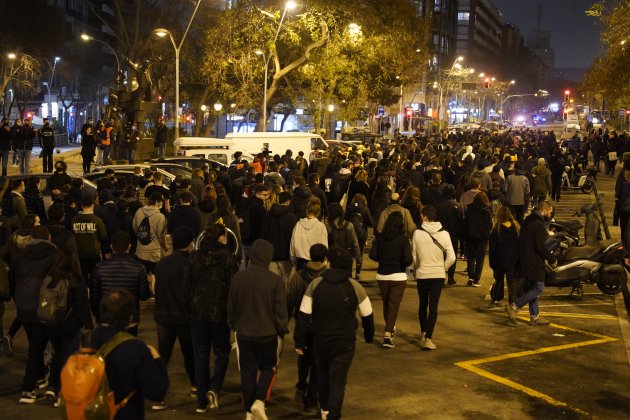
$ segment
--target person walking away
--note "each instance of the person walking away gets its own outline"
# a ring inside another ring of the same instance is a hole
[[[468,286],[479,287],[490,233],[492,229],[492,216],[489,201],[485,192],[481,191],[476,195],[472,204],[467,207],[464,221],[466,240],[466,253],[468,269]]]
[[[173,211],[168,216],[167,231],[172,234],[177,227],[186,226],[191,229],[196,236],[198,236],[202,229],[201,218],[200,212],[192,205],[194,197],[192,193],[185,191],[180,194],[180,202],[174,206]]]
[[[301,271],[293,271],[289,280],[287,292],[287,304],[289,317],[293,316],[297,318],[301,302],[306,291],[310,283],[316,278],[320,277],[328,268],[327,254],[328,250],[327,247],[321,244],[315,244],[310,249],[310,260]],[[297,360],[298,374],[298,378],[294,399],[298,402],[303,405],[304,411],[310,411],[314,409],[318,409],[317,388],[317,370],[315,360],[313,345],[313,333],[310,327],[305,332],[304,340],[306,344],[303,350],[303,354],[298,356]]]
[[[269,198],[270,192],[267,186],[258,184],[253,188],[253,196],[249,198],[244,208],[244,217],[241,231],[244,248],[244,254],[245,266],[247,267],[249,263],[251,246],[253,242],[261,237],[261,231],[264,217],[267,212],[265,208],[265,203]]]
[[[95,137],[94,128],[90,125],[88,125],[85,130],[85,135],[82,134],[81,147],[82,167],[84,175],[90,173],[93,160],[96,154],[96,141]]]
[[[136,247],[135,256],[138,261],[143,264],[150,276],[150,283],[152,290],[154,283],[154,272],[155,266],[161,259],[164,253],[168,252],[168,247],[166,243],[166,238],[167,224],[165,216],[160,211],[164,204],[164,197],[159,193],[152,193],[149,198],[149,203],[145,206],[139,209],[134,216],[132,223],[132,228],[136,238]]]
[[[11,229],[13,231],[17,230],[21,225],[24,218],[27,214],[26,202],[22,194],[24,193],[25,189],[24,179],[14,179],[11,183],[11,191],[4,196],[2,204],[2,216],[6,218],[6,223]]]
[[[8,118],[3,117],[0,123],[0,154],[2,161],[2,175],[3,177],[7,176],[8,159],[11,149],[11,130]]]
[[[351,279],[352,269],[352,257],[348,251],[339,247],[332,247],[327,254],[331,268],[310,283],[301,302],[294,335],[295,349],[298,355],[303,355],[307,345],[306,337],[309,330],[309,319],[313,334],[313,347],[315,354],[317,370],[318,394],[322,419],[335,420],[341,418],[347,377],[355,353],[357,324],[356,315],[357,309],[362,319],[363,332],[365,343],[373,343],[374,325],[372,305],[363,287],[357,282]]]
[[[558,203],[560,201],[562,185],[562,179],[565,169],[565,160],[558,148],[552,155],[550,159],[551,181],[552,181],[551,198],[554,202]]]
[[[26,207],[27,213],[32,214],[37,214],[42,222],[46,222],[47,218],[43,195],[40,189],[40,177],[32,176],[26,179],[26,186],[23,195]]]
[[[539,158],[537,166],[533,168],[532,173],[533,177],[532,184],[531,193],[535,204],[545,200],[547,196],[552,190],[551,171],[547,168],[546,163],[544,158]]]
[[[129,291],[134,297],[134,303],[133,323],[129,325],[128,332],[136,337],[140,320],[140,301],[149,300],[150,294],[147,272],[142,264],[134,260],[133,256],[129,254],[131,247],[131,240],[129,234],[125,232],[116,232],[111,239],[111,249],[113,253],[111,257],[96,264],[92,277],[92,288],[90,296],[93,311],[98,321],[101,319],[98,311],[100,307],[101,300],[108,292],[123,289]]]
[[[419,317],[421,330],[420,334],[423,350],[433,350],[437,348],[432,339],[438,315],[438,306],[441,293],[446,277],[446,272],[455,260],[455,254],[449,234],[445,231],[437,220],[437,210],[432,206],[425,206],[422,210],[422,216],[423,222],[421,228],[415,232],[412,241],[412,255],[414,266],[416,270],[416,283],[419,296]]]
[[[154,146],[157,150],[157,154],[158,158],[165,158],[165,147],[167,139],[168,130],[166,126],[163,118],[159,118],[156,129],[156,135],[154,143]]]
[[[18,317],[23,324],[28,340],[28,352],[22,386],[22,392],[19,400],[19,404],[32,404],[42,397],[36,390],[38,386],[37,381],[42,373],[42,364],[44,351],[48,341],[48,336],[45,324],[41,323],[37,315],[39,293],[42,282],[51,268],[57,252],[56,246],[51,242],[48,230],[43,226],[35,226],[31,232],[32,239],[21,251],[17,252],[11,266],[10,280],[12,284],[13,297]]]
[[[550,202],[544,201],[538,205],[537,210],[528,216],[522,227],[519,242],[519,259],[520,274],[528,284],[530,288],[512,303],[507,305],[506,309],[511,323],[517,325],[517,313],[525,304],[529,304],[530,320],[530,326],[544,326],[549,325],[549,321],[545,320],[539,316],[538,300],[544,291],[546,273],[545,261],[555,267],[557,263],[555,258],[545,245],[549,235],[546,225],[551,219],[554,209]]]
[[[228,325],[235,331],[244,407],[248,419],[266,420],[265,401],[269,397],[276,375],[280,352],[283,345],[284,336],[288,331],[288,321],[285,283],[280,277],[268,270],[269,265],[273,257],[273,246],[267,241],[259,239],[252,244],[250,266],[233,277],[229,293],[228,306]]]
[[[361,255],[363,255],[368,237],[368,228],[375,226],[367,203],[367,199],[363,194],[357,193],[353,198],[350,204],[347,216],[348,221],[353,224],[359,245]],[[360,270],[358,270],[356,274],[360,274]]]
[[[92,290],[92,283],[91,278],[94,268],[101,259],[102,244],[104,246],[107,240],[107,230],[105,224],[99,217],[94,214],[94,201],[92,197],[86,196],[81,201],[83,210],[72,218],[72,231],[74,232],[77,244],[80,263],[83,277],[86,281],[88,288]]]
[[[264,215],[261,233],[261,238],[271,243],[274,248],[274,254],[270,265],[269,270],[281,277],[287,285],[292,269],[292,265],[290,255],[290,248],[292,233],[295,226],[298,220],[292,209],[291,194],[287,192],[282,192],[279,196],[279,204],[273,204],[269,212]]]
[[[55,144],[55,135],[54,131],[51,126],[48,118],[43,118],[43,125],[38,131],[38,136],[40,139],[41,152],[40,156],[43,160],[43,173],[53,173],[53,155]]]
[[[458,202],[455,198],[456,192],[453,185],[448,184],[443,187],[441,200],[435,205],[438,215],[438,220],[442,226],[449,234],[453,249],[458,250],[458,243],[464,235],[464,228],[463,213]],[[448,269],[447,274],[447,286],[455,286],[457,283],[454,277],[457,263],[457,258]]]
[[[371,254],[378,263],[377,273],[376,277],[383,302],[383,315],[385,322],[384,337],[382,347],[387,349],[394,348],[395,323],[406,286],[407,278],[407,269],[412,263],[411,245],[404,231],[404,224],[402,215],[398,212],[394,212],[388,217],[384,229],[375,245],[375,252]]]
[[[385,223],[390,214],[394,212],[400,212],[403,217],[405,227],[405,231],[410,238],[412,236],[417,227],[413,220],[410,211],[400,205],[401,196],[395,192],[390,195],[390,204],[382,212],[379,217],[376,232],[380,234],[385,226]]]
[[[306,217],[306,208],[312,196],[312,193],[310,189],[306,184],[304,177],[300,176],[294,176],[293,179],[293,197],[292,195],[293,210],[298,219]]]
[[[204,232],[204,237],[198,250],[193,251],[184,270],[182,286],[183,294],[190,316],[192,345],[194,353],[195,383],[197,390],[197,412],[202,413],[219,407],[219,397],[229,362],[230,344],[230,328],[228,324],[228,295],[233,282],[232,278],[238,271],[238,263],[235,256],[226,248],[227,240],[225,226],[219,223],[208,225]],[[213,376],[209,367],[211,350],[215,355]]]
[[[328,234],[326,225],[318,220],[321,212],[320,203],[314,200],[307,205],[306,218],[300,219],[293,229],[290,246],[290,256],[294,265],[298,271],[303,269],[310,257],[310,249],[313,244],[322,244],[328,248]]]
[[[156,279],[155,288],[155,298],[154,317],[157,327],[158,351],[167,366],[171,357],[176,340],[178,340],[184,361],[185,370],[191,385],[191,396],[196,397],[197,393],[195,374],[194,353],[191,335],[191,325],[188,304],[183,288],[184,284],[183,279],[189,255],[193,248],[193,243],[195,236],[191,229],[184,225],[175,229],[172,235],[173,239],[173,253],[163,259],[156,265],[155,272]],[[163,410],[167,408],[166,402],[162,401],[152,404],[152,410]]]
[[[345,220],[344,208],[338,203],[332,203],[329,209],[329,217],[326,226],[328,234],[328,244],[331,246],[335,245],[343,248],[349,251],[353,257],[356,263],[355,279],[358,279],[362,263],[362,256],[358,241],[353,224]]]
[[[507,177],[504,185],[504,189],[506,196],[507,204],[512,211],[516,221],[522,224],[525,212],[526,204],[528,202],[530,193],[530,187],[528,179],[523,173],[523,166],[521,161],[517,161],[514,166],[515,168],[515,172]]]
[[[144,402],[145,398],[155,401],[163,401],[169,386],[169,380],[166,365],[155,348],[139,339],[126,336],[128,340],[124,341],[105,357],[107,379],[111,390],[114,392],[114,403],[119,404],[128,397],[127,403],[116,414],[116,420],[144,420]],[[69,356],[83,347],[101,349],[104,345],[122,334],[128,329],[135,310],[134,296],[126,290],[115,290],[104,296],[99,309],[101,316],[99,323],[86,340],[82,340],[81,333],[74,339],[66,355]],[[65,384],[62,377],[61,395],[63,395]]]
[[[504,297],[504,282],[507,281],[508,291],[508,303],[511,304],[515,301],[518,295],[518,283],[516,275],[516,271],[519,257],[519,244],[518,240],[520,232],[520,227],[507,207],[503,207],[498,210],[494,227],[490,235],[489,242],[489,262],[490,266],[493,271],[494,281],[493,285],[490,291],[491,303],[491,307],[496,306]]]

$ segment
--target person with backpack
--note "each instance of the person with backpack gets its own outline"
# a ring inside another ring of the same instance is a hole
[[[443,188],[442,193],[442,199],[435,205],[438,215],[438,220],[441,224],[444,230],[448,231],[453,248],[457,251],[459,242],[464,235],[464,228],[463,213],[457,200],[455,199],[456,193],[454,186],[450,184],[446,184]],[[456,259],[447,271],[447,286],[455,286],[457,283],[454,277],[456,269],[457,261]]]
[[[419,297],[419,317],[421,330],[420,335],[422,348],[426,350],[433,350],[438,347],[432,341],[435,325],[437,321],[439,300],[446,277],[446,272],[455,260],[455,252],[448,232],[444,230],[438,220],[437,211],[433,206],[425,206],[422,210],[423,225],[414,233],[412,241],[412,256],[415,269],[416,281]]]
[[[68,349],[69,356],[65,361],[61,376],[60,409],[65,411],[67,418],[81,418],[85,413],[86,406],[93,403],[99,397],[107,397],[100,392],[106,381],[113,394],[114,406],[99,407],[106,412],[106,418],[114,418],[118,420],[140,420],[145,418],[144,407],[145,398],[154,401],[163,401],[169,386],[169,380],[166,365],[155,348],[132,336],[126,332],[135,311],[134,296],[126,290],[114,290],[103,297],[100,304],[99,312],[101,316],[99,323],[87,336],[77,335]],[[98,352],[102,358],[79,348],[91,348]],[[83,381],[77,381],[80,376]]]
[[[320,202],[313,200],[307,205],[307,216],[299,220],[294,227],[291,238],[290,251],[291,259],[297,271],[302,269],[310,259],[310,247],[318,243],[328,247],[328,232],[325,224],[318,220],[321,213]]]
[[[20,179],[16,179],[11,182],[11,191],[4,196],[2,204],[2,214],[6,219],[6,223],[11,229],[13,231],[17,230],[21,225],[22,220],[27,214],[26,204],[23,195],[25,188],[24,180]]]
[[[328,268],[327,254],[328,250],[327,247],[321,244],[316,244],[311,247],[309,252],[310,260],[302,270],[292,272],[287,289],[287,303],[289,318],[292,316],[297,317],[302,299],[310,283],[315,279],[321,276]],[[317,389],[317,371],[314,354],[313,343],[313,330],[309,328],[305,333],[304,339],[306,344],[302,355],[298,355],[297,361],[298,373],[298,381],[296,385],[295,400],[303,405],[304,411],[310,411],[318,408]]]
[[[32,240],[20,251],[16,253],[15,258],[12,262],[10,276],[12,294],[17,311],[18,317],[23,324],[28,340],[28,353],[22,387],[22,392],[19,400],[19,404],[32,404],[42,397],[36,391],[37,381],[42,375],[42,366],[44,350],[48,341],[46,325],[41,322],[37,315],[40,289],[45,277],[49,273],[58,251],[56,247],[50,240],[50,234],[44,226],[35,226],[31,232]]]
[[[293,212],[292,200],[290,192],[282,192],[279,196],[279,204],[273,204],[269,212],[265,213],[261,233],[261,238],[266,240],[274,246],[274,254],[269,269],[274,273],[280,276],[287,283],[292,270],[292,265],[290,257],[290,245],[292,233],[298,219]]]
[[[154,285],[154,277],[153,277],[155,266],[161,259],[164,253],[168,252],[168,247],[166,241],[167,224],[166,218],[160,211],[164,204],[165,198],[159,193],[151,193],[148,204],[139,209],[134,216],[132,223],[132,228],[135,233],[136,241],[136,247],[135,256],[138,261],[144,265],[146,272],[150,274],[150,284]]]
[[[315,197],[320,200],[321,206],[323,213],[322,217],[327,217],[327,212],[328,206],[327,201],[326,194],[320,186],[320,180],[319,176],[315,173],[310,173],[307,179],[307,184],[312,193],[314,198]]]
[[[368,228],[375,226],[367,203],[367,199],[363,194],[357,193],[353,198],[348,210],[347,217],[348,221],[353,225],[359,244],[361,255],[363,255],[368,236]]]
[[[317,370],[318,396],[322,419],[335,420],[341,418],[347,377],[356,349],[357,310],[361,317],[365,343],[372,343],[374,336],[374,322],[371,302],[362,286],[351,278],[352,270],[352,257],[346,249],[335,246],[328,250],[328,258],[331,268],[327,270],[319,277],[311,281],[307,288],[300,305],[300,311],[297,317],[294,336],[295,350],[298,355],[304,355],[309,331],[313,332],[313,350],[315,354]]]
[[[551,191],[552,187],[551,176],[551,171],[547,168],[546,163],[544,158],[539,158],[537,162],[537,166],[532,169],[533,178],[532,183],[531,194],[533,199],[536,204],[545,200],[547,196]]]
[[[338,246],[348,251],[353,257],[356,262],[356,270],[355,278],[358,279],[362,264],[362,255],[354,228],[352,223],[345,220],[345,213],[343,207],[338,203],[332,203],[329,208],[329,217],[326,224],[328,235],[328,244],[331,246]]]
[[[383,303],[383,315],[385,322],[384,338],[381,347],[388,349],[394,348],[395,323],[406,286],[407,278],[407,267],[412,264],[411,246],[407,236],[405,235],[403,217],[399,212],[394,212],[387,219],[384,229],[370,254],[370,258],[378,262],[377,273],[376,277]]]
[[[184,226],[188,227],[194,232],[195,236],[199,235],[202,229],[200,213],[197,208],[192,205],[194,198],[193,193],[185,191],[180,194],[179,203],[174,206],[172,211],[168,216],[167,231],[172,234],[177,227]]]
[[[100,315],[98,311],[102,297],[112,290],[124,289],[132,293],[135,299],[135,310],[133,316],[133,323],[128,330],[130,334],[137,336],[140,319],[140,301],[145,301],[149,299],[151,293],[149,287],[147,272],[144,265],[134,259],[129,253],[131,246],[131,240],[129,234],[125,232],[116,232],[111,239],[111,249],[113,253],[110,259],[103,260],[96,265],[92,277],[92,288],[90,296],[93,311],[97,319],[100,320]]]
[[[46,210],[42,193],[40,190],[40,177],[32,176],[26,179],[25,189],[22,194],[25,202],[27,213],[32,214],[37,214],[41,221],[44,222],[47,220]]]
[[[478,287],[483,268],[488,241],[492,227],[492,216],[488,199],[486,193],[482,191],[475,196],[472,204],[467,207],[464,217],[464,230],[466,238],[466,251],[468,278],[467,286]]]
[[[518,281],[516,275],[516,271],[519,258],[519,241],[520,227],[507,207],[503,207],[497,212],[495,225],[490,235],[489,242],[489,262],[490,266],[493,271],[494,281],[493,285],[490,291],[491,303],[491,307],[496,306],[504,297],[504,282],[507,281],[508,291],[508,303],[512,304],[518,296]]]
[[[312,193],[310,189],[306,184],[304,177],[300,176],[294,176],[293,179],[293,193],[292,198],[293,210],[298,219],[306,217],[306,208],[308,203],[311,199]]]
[[[239,247],[236,255],[239,265],[239,267],[243,260],[243,243],[241,233],[241,226],[239,222],[239,219],[235,213],[227,195],[226,195],[224,190],[223,193],[219,194],[216,199],[216,209],[210,214],[207,222],[205,228],[209,227],[212,224],[219,223],[223,225],[233,233],[237,243],[233,245]]]
[[[265,406],[265,402],[269,397],[276,375],[280,352],[283,346],[284,336],[288,331],[288,321],[285,283],[281,278],[267,269],[273,257],[273,245],[262,239],[258,239],[252,244],[251,263],[246,269],[235,274],[230,285],[227,309],[227,322],[235,333],[241,381],[241,389],[244,408],[248,419],[267,419]]]
[[[90,196],[87,196],[81,199],[83,210],[73,217],[71,223],[76,240],[79,253],[78,252],[83,277],[86,281],[89,289],[92,285],[91,277],[95,266],[101,259],[102,250],[107,240],[107,230],[105,224],[99,217],[94,214],[94,199]]]

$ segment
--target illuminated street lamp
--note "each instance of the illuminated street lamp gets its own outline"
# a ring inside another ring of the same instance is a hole
[[[223,105],[218,102],[213,105],[215,112],[216,110],[215,123],[215,134],[218,138],[219,136],[219,117],[220,113],[223,108]]]
[[[7,58],[11,60],[15,60],[17,57],[18,56],[14,53],[8,53],[7,56]]]
[[[117,76],[120,72],[120,61],[117,53],[115,49],[109,44],[105,42],[95,38],[85,33],[84,33],[79,36],[82,40],[87,42],[92,41],[99,43],[105,46],[111,50],[116,59],[117,65]]]

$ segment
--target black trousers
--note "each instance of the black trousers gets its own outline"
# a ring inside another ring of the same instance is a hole
[[[345,393],[345,388],[348,374],[354,355],[354,347],[328,348],[315,344],[315,354],[318,371],[318,396],[321,409],[329,412],[327,416],[327,420],[336,420],[341,418],[341,414]]]
[[[60,375],[63,365],[62,365],[68,349],[70,345],[79,332],[79,323],[73,320],[68,320],[66,323],[58,327],[48,327],[47,330],[48,337],[53,347],[53,356],[51,362],[50,369],[49,386],[53,388],[58,393],[60,389]]]
[[[557,202],[559,201],[561,197],[562,176],[561,174],[558,176],[552,176],[552,185],[551,198],[552,200]]]
[[[86,282],[87,287],[89,288],[91,293],[92,286],[91,277],[95,267],[97,263],[101,261],[100,259],[93,259],[79,258],[81,269],[82,274]]]
[[[82,165],[83,171],[84,173],[88,173],[90,172],[93,158],[92,156],[88,157],[89,156],[83,156],[82,154]]]
[[[43,369],[43,357],[44,351],[48,342],[48,332],[46,326],[40,323],[24,323],[24,328],[26,332],[28,340],[28,351],[24,377],[23,378],[22,391],[30,392],[36,390],[37,380],[41,378]]]
[[[425,333],[425,337],[430,339],[432,336],[438,316],[438,305],[445,279],[417,279],[417,288],[420,302],[419,309],[419,318],[421,329],[421,331]]]
[[[197,387],[197,400],[199,405],[207,405],[206,393],[210,390],[214,390],[217,394],[221,391],[229,362],[229,356],[231,348],[230,343],[230,329],[227,324],[206,322],[192,320],[190,326],[191,336],[194,353],[195,384]],[[211,376],[210,365],[210,356],[211,350],[214,354],[214,374]]]
[[[43,160],[43,172],[46,173],[52,173],[53,171],[53,152],[54,148],[42,148],[41,155],[41,156]]]
[[[298,355],[297,361],[298,375],[298,383],[296,384],[296,388],[303,390],[306,397],[306,402],[311,403],[317,401],[317,370],[315,360],[315,355],[313,349],[313,333],[309,331],[305,337],[306,346],[303,355]]]
[[[510,271],[496,270],[494,272],[494,282],[490,292],[491,300],[494,302],[498,302],[504,299],[504,292],[505,280],[507,280],[508,292],[508,302],[513,303],[518,296],[518,291],[517,289],[518,283],[514,269]]]
[[[509,207],[511,211],[513,216],[521,226],[524,218],[525,209],[525,205],[509,205]]]
[[[466,244],[466,253],[468,274],[468,278],[473,280],[475,283],[479,283],[482,272],[485,259],[486,250],[488,241],[484,240],[479,240],[468,238]]]
[[[194,353],[191,335],[191,327],[189,322],[182,324],[169,325],[161,324],[157,324],[158,346],[158,351],[165,363],[168,364],[173,351],[176,339],[178,340],[184,360],[185,369],[190,381],[191,385],[195,387],[195,372]]]
[[[274,382],[277,369],[279,349],[281,348],[281,340],[277,338],[263,342],[258,342],[246,340],[239,337],[237,331],[236,338],[241,380],[241,387],[244,407],[247,412],[251,411],[251,407],[256,400],[266,401],[269,397]]]

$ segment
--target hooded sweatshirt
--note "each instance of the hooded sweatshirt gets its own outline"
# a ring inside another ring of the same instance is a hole
[[[139,209],[136,213],[133,220],[132,225],[133,232],[137,232],[140,225],[145,217],[149,218],[151,236],[152,240],[148,245],[144,245],[137,241],[136,257],[143,260],[156,262],[160,260],[162,256],[162,249],[160,240],[166,236],[166,218],[157,207],[147,205]]]
[[[200,233],[202,228],[200,215],[198,210],[190,204],[188,205],[180,204],[175,206],[173,210],[168,217],[167,229],[169,233],[172,233],[177,227],[186,226],[190,228],[196,236]]]
[[[476,155],[473,152],[473,147],[469,145],[469,146],[466,147],[466,151],[462,156],[462,161],[466,159],[469,155],[474,160]]]
[[[282,278],[267,269],[272,260],[274,251],[270,243],[259,238],[252,244],[250,265],[244,270],[234,275],[231,283],[228,301],[228,324],[236,333],[240,339],[257,342],[265,342],[273,340],[277,336],[284,336],[288,331],[288,321],[285,284]]]
[[[328,233],[325,225],[316,218],[303,218],[298,221],[293,230],[290,247],[290,253],[291,259],[298,258],[310,260],[310,246],[317,244],[322,244],[328,247]]]
[[[308,286],[312,280],[322,275],[322,273],[328,269],[328,264],[324,262],[319,262],[309,261],[301,271],[293,271],[288,282],[287,301],[289,316],[297,316],[301,301]]]
[[[412,256],[414,265],[416,269],[416,278],[420,280],[425,279],[446,279],[446,271],[455,261],[455,252],[448,232],[442,229],[441,223],[437,222],[423,222],[421,228],[414,233],[412,241]],[[433,241],[431,235],[446,251],[446,259],[443,252]]]
[[[293,230],[298,220],[291,206],[277,204],[273,204],[270,210],[264,215],[263,224],[261,232],[261,238],[271,243],[274,248],[274,253],[272,261],[290,261],[290,245]]]

